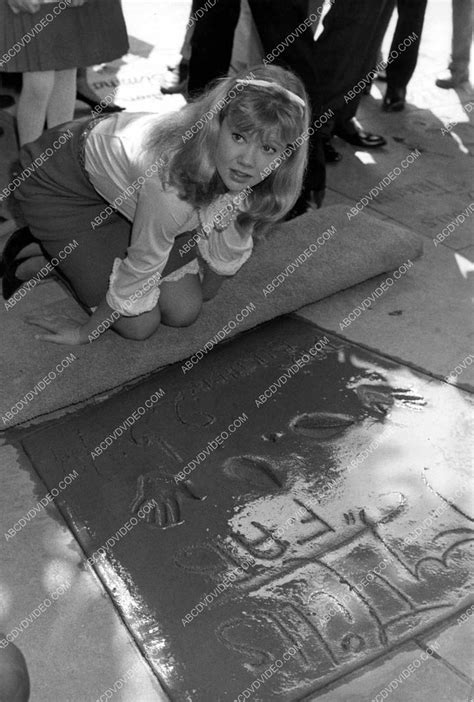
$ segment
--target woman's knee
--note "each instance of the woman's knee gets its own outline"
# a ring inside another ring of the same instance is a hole
[[[158,307],[148,312],[144,313],[136,317],[123,317],[116,322],[113,327],[122,337],[134,340],[143,340],[147,339],[153,335],[159,327],[161,321],[161,317]]]
[[[195,299],[189,299],[183,302],[171,310],[162,312],[162,320],[165,325],[176,327],[186,327],[192,325],[196,320],[201,312],[202,304],[202,298],[197,298]]]
[[[178,281],[172,282],[162,282],[161,291],[159,302],[161,312],[162,322],[168,326],[179,327],[185,327],[193,324],[201,312],[202,304],[202,290],[199,275],[186,275]]]
[[[39,100],[47,100],[53,88],[55,79],[55,75],[54,71],[36,71],[34,72],[25,72],[23,75],[23,92],[29,96]]]

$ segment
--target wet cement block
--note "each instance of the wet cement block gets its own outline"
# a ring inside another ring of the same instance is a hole
[[[460,611],[473,587],[469,548],[474,532],[469,478],[468,417],[472,402],[469,395],[324,334],[308,323],[285,317],[214,350],[184,375],[179,364],[156,374],[138,386],[52,424],[20,436],[22,445],[50,491],[74,468],[80,476],[56,495],[57,503],[172,699],[202,702],[252,698],[264,702],[299,700],[337,683],[347,674],[417,636],[426,637],[433,627]],[[316,357],[307,353],[318,342]],[[162,398],[148,408],[152,395]]]

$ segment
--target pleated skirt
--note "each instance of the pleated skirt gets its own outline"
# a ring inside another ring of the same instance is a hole
[[[62,70],[102,63],[114,60],[128,52],[128,38],[120,0],[89,0],[79,7],[70,7],[62,0],[42,5],[38,11],[32,14],[28,12],[13,13],[6,0],[0,0],[0,71],[9,72],[22,72],[56,70]]]

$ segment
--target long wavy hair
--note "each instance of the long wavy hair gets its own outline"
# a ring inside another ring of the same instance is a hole
[[[227,116],[234,130],[247,135],[257,135],[263,142],[275,140],[288,145],[283,157],[274,159],[270,175],[253,187],[251,194],[243,201],[237,222],[244,230],[251,226],[257,235],[266,231],[271,224],[280,220],[294,205],[300,194],[307,162],[307,138],[294,141],[307,130],[310,120],[309,98],[300,79],[291,72],[280,67],[259,65],[231,77],[217,80],[210,89],[180,110],[165,117],[149,134],[146,140],[146,148],[163,159],[166,165],[161,173],[163,185],[176,187],[180,197],[197,207],[205,206],[226,190],[215,166],[215,156],[221,124]],[[275,83],[303,99],[305,107],[281,91],[270,86],[256,86],[237,82],[248,79],[264,80]]]

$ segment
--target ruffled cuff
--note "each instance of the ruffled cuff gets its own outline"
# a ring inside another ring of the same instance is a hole
[[[111,308],[126,317],[137,316],[154,308],[158,302],[160,291],[158,283],[161,279],[161,274],[157,273],[151,274],[141,271],[136,271],[127,260],[115,258],[112,271],[109,280],[109,288],[106,295],[106,302]]]

